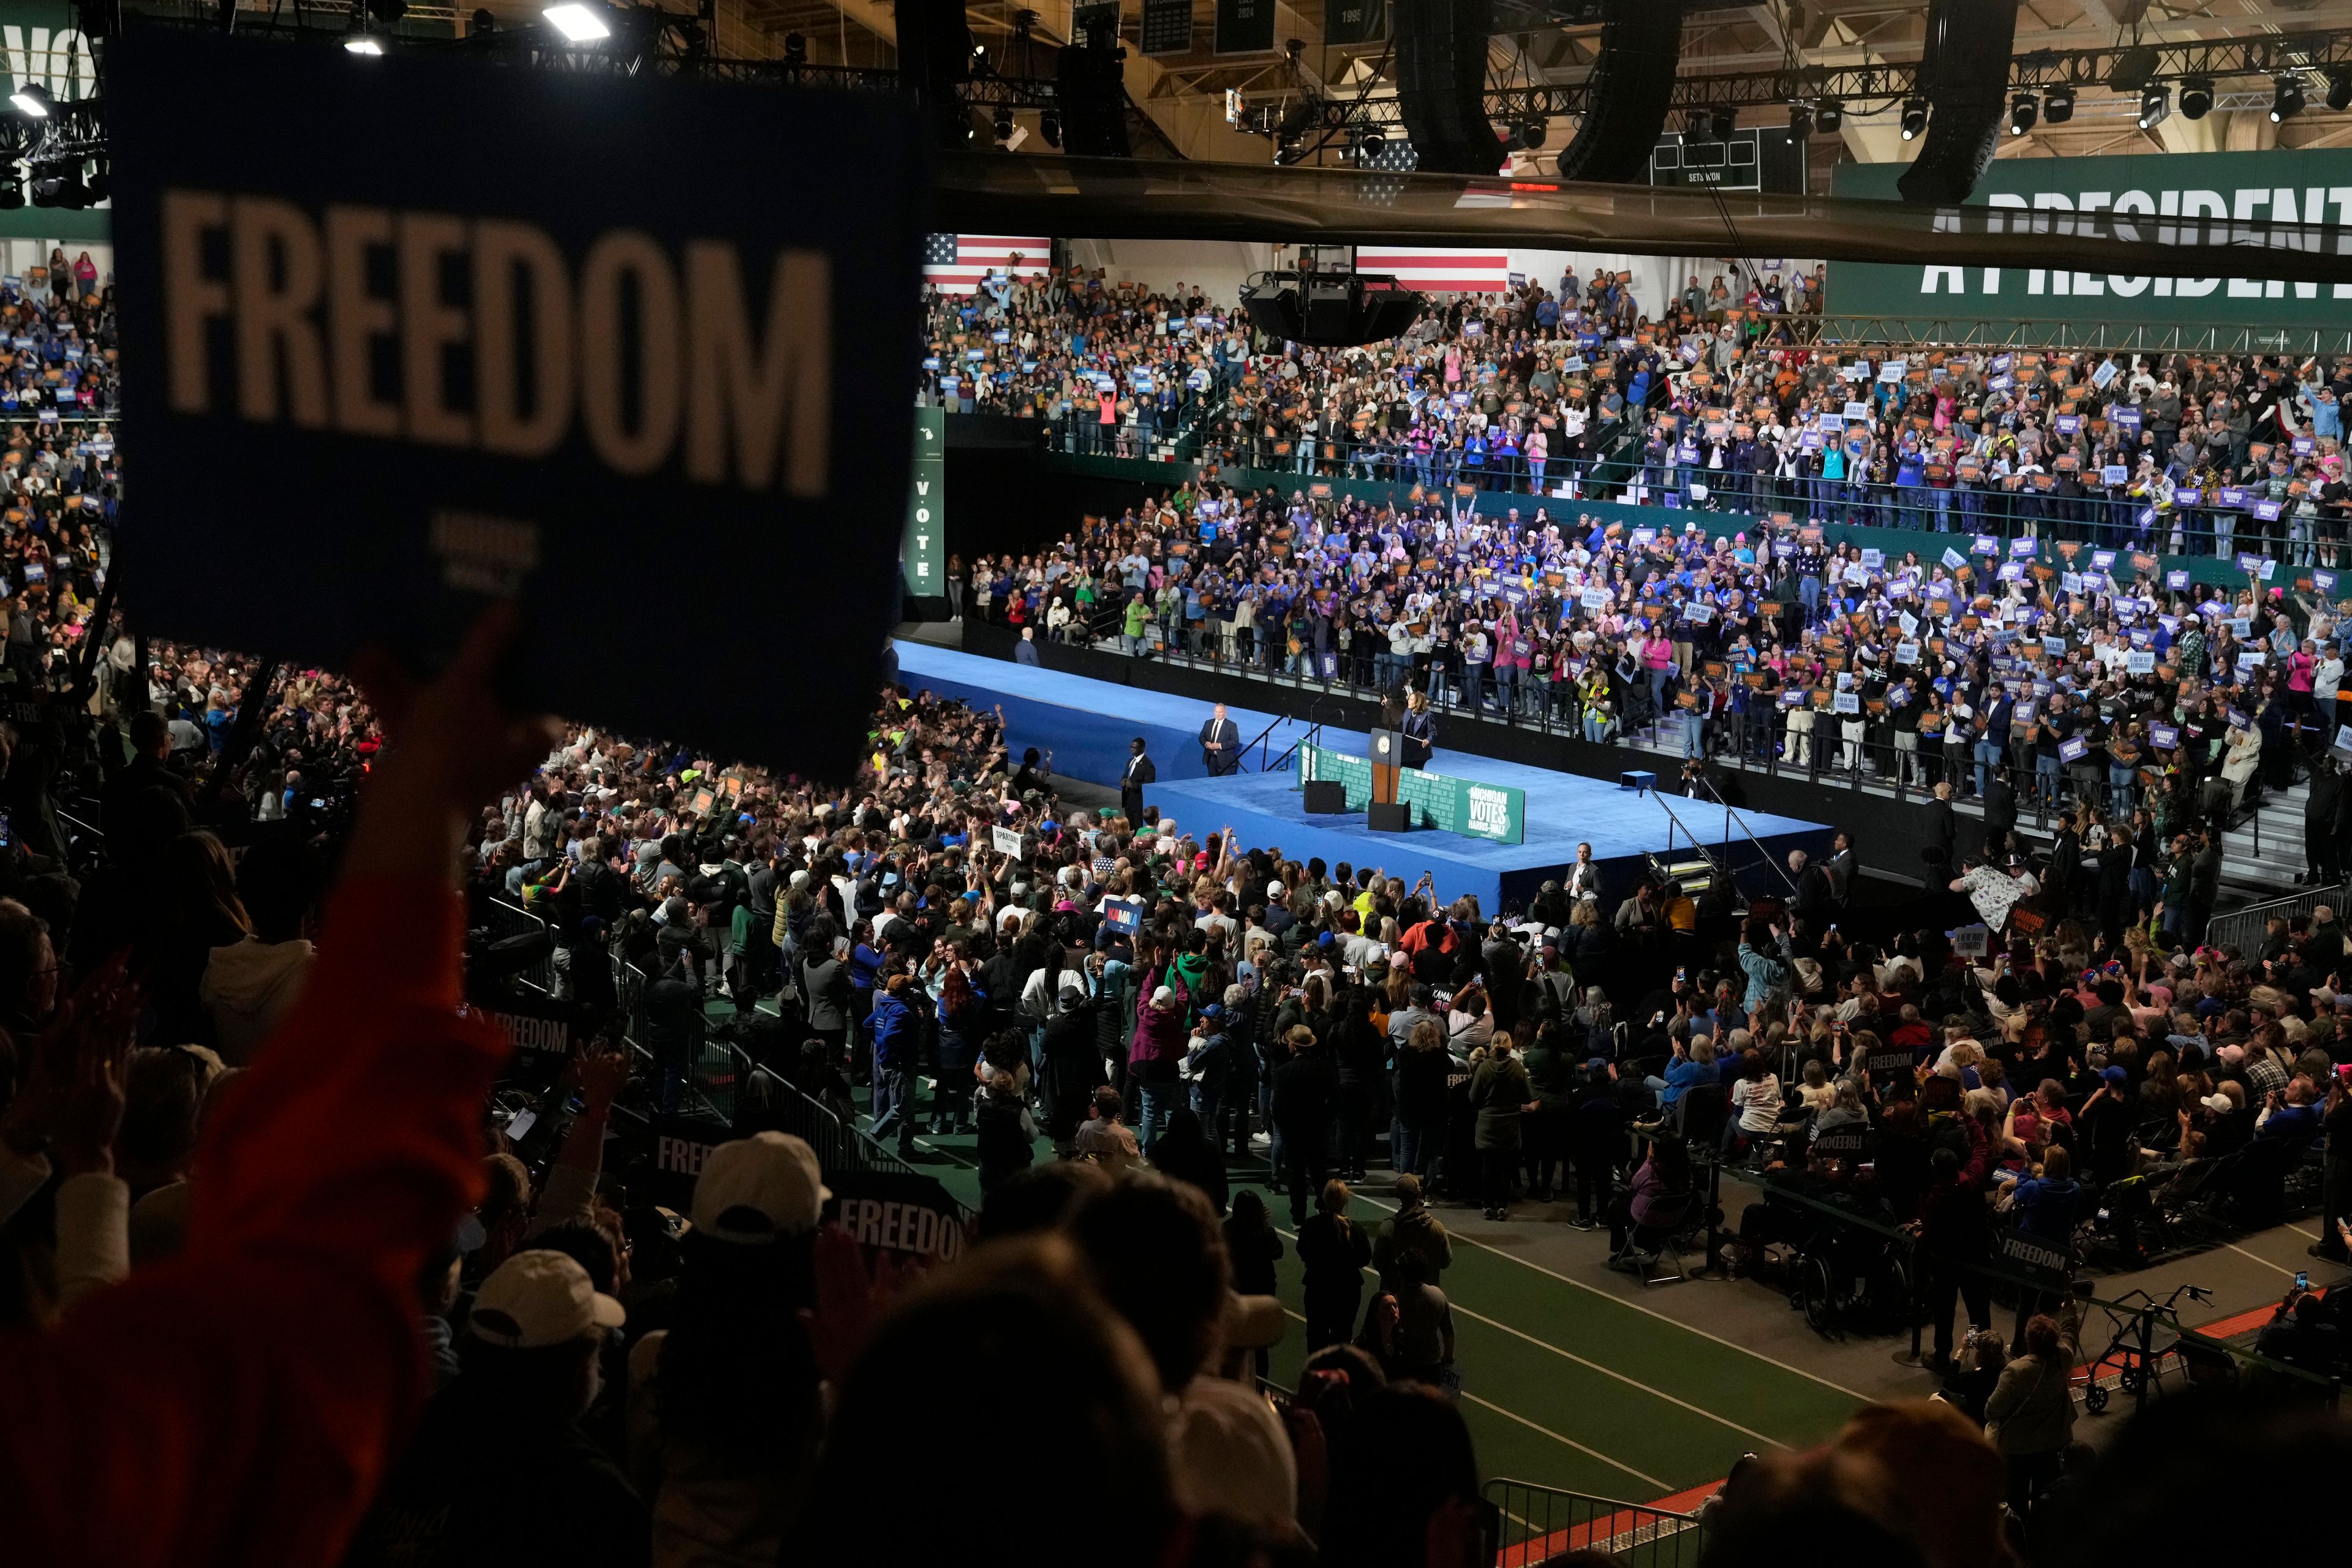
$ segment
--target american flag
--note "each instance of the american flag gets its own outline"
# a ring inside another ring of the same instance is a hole
[[[1047,237],[934,234],[926,237],[923,273],[925,282],[944,293],[971,293],[987,276],[1010,272],[1023,278],[1045,278],[1051,272],[1051,238]]]
[[[1509,260],[1507,251],[1465,253],[1457,250],[1390,247],[1383,248],[1359,248],[1354,264],[1359,273],[1393,274],[1403,288],[1426,292],[1501,292],[1508,287]]]

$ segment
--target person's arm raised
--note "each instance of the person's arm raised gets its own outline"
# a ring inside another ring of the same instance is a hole
[[[468,813],[545,755],[546,726],[511,721],[490,697],[490,671],[514,625],[504,606],[487,614],[438,680],[420,689],[377,660],[368,695],[397,741],[370,779],[341,885],[330,900],[318,964],[297,1007],[210,1118],[194,1165],[201,1173],[185,1252],[88,1297],[47,1335],[0,1337],[0,1402],[13,1415],[0,1442],[0,1512],[24,1561],[121,1564],[336,1563],[429,1386],[417,1327],[416,1271],[482,1188],[482,1099],[510,1047],[499,1030],[458,1012],[461,914],[455,879]]]

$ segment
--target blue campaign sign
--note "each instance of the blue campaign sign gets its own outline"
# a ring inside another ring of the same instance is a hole
[[[505,673],[509,698],[526,707],[814,773],[847,765],[864,736],[892,599],[909,477],[926,158],[916,110],[897,95],[743,88],[668,78],[524,69],[427,54],[358,55],[206,33],[136,29],[109,40],[109,101],[126,426],[150,485],[134,583],[142,625],[154,635],[341,668],[371,641],[422,668],[437,665],[491,599],[518,600],[525,628]],[[698,549],[729,564],[697,585],[701,648],[746,668],[787,671],[857,663],[836,680],[771,679],[724,691],[685,680],[581,608],[610,597],[610,561],[643,556],[657,519],[691,514]],[[792,616],[774,616],[774,582],[823,584]],[[793,145],[856,146],[856,159],[775,158]],[[271,475],[267,496],[218,483],[223,471]]]

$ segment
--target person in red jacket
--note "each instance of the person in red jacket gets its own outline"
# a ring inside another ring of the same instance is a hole
[[[504,607],[488,614],[439,679],[419,690],[380,660],[367,694],[397,742],[373,774],[325,919],[320,959],[302,998],[205,1127],[189,1241],[182,1255],[86,1297],[48,1332],[0,1335],[0,1508],[12,1562],[110,1565],[306,1565],[335,1563],[431,1386],[415,1318],[415,1276],[482,1189],[481,1103],[509,1048],[499,1029],[459,1010],[462,916],[455,879],[468,813],[529,771],[551,742],[547,725],[509,718],[490,696],[490,671],[514,622]]]

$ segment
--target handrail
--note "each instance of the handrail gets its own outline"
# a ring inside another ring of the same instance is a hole
[[[2297,893],[2215,914],[2208,921],[2205,944],[2217,947],[2234,944],[2244,952],[2248,937],[2259,940],[2270,918],[2306,912],[2323,903],[2337,904],[2352,894],[2352,883],[2338,883],[2326,887],[2304,889]]]
[[[1695,1568],[1704,1552],[1707,1531],[1701,1516],[1554,1488],[1506,1477],[1488,1479],[1481,1489],[1482,1500],[1507,1523],[1493,1560],[1501,1568],[1528,1568],[1573,1553],[1591,1552],[1643,1568]]]
[[[1797,884],[1779,860],[1773,857],[1721,793],[1718,787],[1703,772],[1698,775],[1698,781],[1725,810],[1727,821],[1725,843],[1728,844],[1730,827],[1735,825],[1763,855],[1764,861],[1774,869],[1793,894],[1798,891]]]
[[[1294,758],[1299,755],[1303,747],[1318,745],[1324,728],[1323,724],[1317,722],[1288,748],[1269,764],[1262,764],[1261,773],[1273,773],[1287,771]]]
[[[1671,824],[1666,853],[1673,852],[1673,829],[1677,828],[1691,841],[1691,847],[1708,865],[1711,870],[1719,871],[1723,869],[1699,838],[1665,803],[1666,797],[1662,791],[1654,789],[1649,793],[1668,816]]]
[[[1265,743],[1274,730],[1287,721],[1287,715],[1277,715],[1271,719],[1258,735],[1240,747],[1240,754],[1244,758],[1253,748],[1258,749],[1261,756],[1261,773],[1274,771],[1264,764]]]

